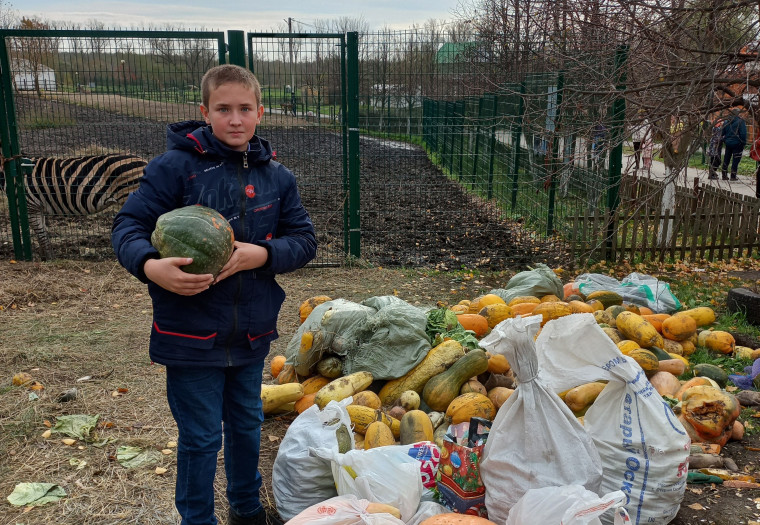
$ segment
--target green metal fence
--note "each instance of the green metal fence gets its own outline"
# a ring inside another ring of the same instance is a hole
[[[367,34],[297,33],[82,31],[0,31],[3,88],[4,125],[0,126],[6,169],[5,200],[0,200],[0,256],[30,257],[40,249],[37,235],[29,235],[20,192],[20,158],[125,153],[148,159],[164,151],[166,124],[199,117],[200,77],[213,64],[229,62],[249,67],[259,77],[266,114],[257,133],[272,142],[279,161],[295,172],[303,199],[318,229],[318,265],[340,264],[348,254],[381,265],[429,266],[441,269],[522,267],[540,261],[567,265],[570,218],[615,204],[608,191],[618,184],[620,160],[620,107],[610,95],[601,95],[588,87],[622,67],[625,53],[605,46],[573,57],[589,67],[565,70],[559,60],[536,53],[518,56],[509,68],[482,49],[480,42],[452,42],[446,36],[417,30]],[[56,257],[112,257],[108,237],[114,208],[97,215],[49,212],[43,215]]]
[[[588,92],[588,79],[573,78],[561,71],[515,73],[522,81],[502,83],[497,91],[457,100],[426,99],[424,103],[424,138],[427,148],[437,156],[448,175],[482,198],[493,202],[506,216],[527,226],[529,230],[560,245],[571,240],[573,218],[616,206],[622,163],[622,115],[626,109],[622,97],[598,100],[598,95]],[[621,48],[611,66],[622,70],[626,49]],[[600,70],[598,79],[609,78],[611,73]]]
[[[199,117],[200,79],[209,67],[225,62],[225,36],[222,32],[38,30],[2,30],[0,34],[0,64],[3,82],[0,96],[3,104],[1,134],[6,199],[0,200],[0,255],[28,259],[40,252],[40,229],[50,242],[54,256],[68,258],[107,258],[113,256],[110,246],[110,225],[116,205],[94,214],[84,212],[85,205],[71,193],[72,188],[88,183],[83,179],[62,183],[52,172],[38,178],[38,187],[46,187],[55,198],[46,200],[40,199],[40,191],[23,183],[20,168],[23,158],[33,159],[25,170],[34,172],[38,158],[67,158],[111,154],[128,154],[146,161],[166,150],[166,123]],[[37,228],[30,236],[26,219]]]
[[[279,160],[296,173],[302,195],[319,232],[320,247],[314,264],[340,264],[349,253],[359,254],[358,237],[350,245],[349,220],[358,220],[358,213],[349,214],[347,144],[350,136],[341,116],[348,112],[345,94],[346,34],[279,35],[271,34],[246,34],[241,31],[217,32],[150,31],[0,30],[3,79],[3,155],[7,161],[5,198],[0,201],[0,255],[27,259],[49,255],[60,258],[112,258],[109,238],[111,222],[119,203],[94,214],[85,212],[69,194],[80,181],[61,181],[49,176],[41,184],[51,187],[60,203],[37,210],[34,188],[26,187],[26,199],[20,199],[24,186],[19,167],[22,156],[32,160],[27,169],[34,169],[40,158],[69,158],[108,154],[126,154],[148,160],[165,151],[167,123],[200,118],[200,80],[209,67],[228,62],[251,67],[261,81],[266,112],[257,134],[271,141]],[[278,74],[281,54],[290,51],[295,63],[286,78]],[[51,250],[46,254],[40,239],[48,238]],[[45,220],[42,234],[34,227]],[[28,201],[29,214],[21,208]]]

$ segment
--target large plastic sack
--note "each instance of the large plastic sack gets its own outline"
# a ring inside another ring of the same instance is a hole
[[[554,295],[562,299],[564,296],[563,285],[552,269],[540,262],[536,267],[528,271],[519,272],[509,280],[505,288],[501,289],[494,289],[489,292],[492,294],[498,295],[508,303],[513,298],[521,296],[532,296],[541,297],[545,295]]]
[[[298,329],[289,342],[285,352],[286,363],[294,365],[296,373],[302,376],[309,376],[313,368],[325,353],[335,353],[339,355],[345,355],[344,347],[349,343],[353,332],[363,320],[375,312],[373,308],[343,299],[335,299],[316,306]]]
[[[601,497],[579,485],[568,485],[532,489],[525,493],[511,510],[505,525],[602,525],[599,516],[604,515],[614,517],[614,525],[630,524],[630,519],[625,509],[621,507],[618,513],[617,508],[625,502],[625,494],[621,491],[616,491]]]
[[[432,348],[426,333],[427,315],[425,311],[393,296],[381,296],[367,299],[360,304],[341,299],[326,302],[316,306],[290,340],[285,353],[286,363],[294,365],[297,375],[308,376],[313,372],[313,368],[326,353],[343,357],[343,375],[359,371],[368,371],[377,379],[394,379],[404,375],[421,361]]]
[[[686,486],[690,439],[675,414],[650,383],[641,367],[632,359],[624,356],[598,325],[591,314],[575,314],[547,322],[536,341],[541,380],[556,392],[564,391],[583,383],[603,380],[609,383],[584,415],[584,427],[593,440],[601,457],[604,470],[600,493],[622,490],[626,496],[625,507],[634,522],[661,525],[668,523],[677,514]],[[600,521],[609,524],[613,521],[603,516]]]
[[[345,407],[352,402],[352,397],[340,402],[330,401],[322,411],[315,404],[296,417],[289,427],[280,445],[273,465],[272,482],[276,506],[281,516],[287,520],[301,512],[308,507],[337,495],[330,461],[309,455],[309,447],[319,446],[338,452],[338,445],[336,431],[341,425],[346,425],[353,448],[354,444],[350,417]]]
[[[587,295],[594,291],[603,290],[613,291],[619,294],[627,302],[641,306],[645,306],[656,312],[669,313],[679,310],[682,306],[680,302],[672,292],[668,283],[660,281],[651,276],[634,272],[619,281],[612,277],[601,274],[582,274],[574,280],[582,294]]]
[[[345,375],[360,371],[370,371],[375,379],[394,379],[400,377],[417,365],[432,348],[426,332],[427,316],[425,311],[394,296],[370,297],[361,304],[372,308],[373,312],[357,325],[354,334],[353,344],[345,348],[343,371]]]
[[[364,450],[351,450],[341,455],[335,448],[323,448],[311,449],[311,453],[331,462],[332,472],[338,495],[352,495],[375,502],[388,504],[398,508],[404,521],[412,517],[420,503],[423,492],[420,470],[420,462],[409,455],[409,446],[397,445],[390,445]]]
[[[565,403],[538,379],[539,366],[534,346],[534,337],[540,326],[541,316],[530,316],[525,318],[508,319],[498,324],[489,335],[481,339],[481,346],[493,354],[503,354],[511,365],[518,382],[516,390],[499,410],[493,422],[483,453],[480,474],[486,489],[485,502],[489,519],[497,523],[504,523],[514,505],[530,489],[560,485],[579,484],[594,492],[598,492],[602,476],[601,460],[592,440]]]
[[[371,502],[365,499],[360,499],[352,495],[345,495],[332,498],[309,507],[288,521],[288,525],[401,525],[405,523],[388,513],[368,513],[367,509]]]

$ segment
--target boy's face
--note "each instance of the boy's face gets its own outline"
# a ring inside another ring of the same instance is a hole
[[[248,148],[248,143],[255,133],[256,127],[260,122],[265,108],[257,100],[253,91],[242,84],[236,83],[225,83],[212,90],[210,94],[208,106],[201,104],[201,112],[207,124],[212,126],[214,135],[232,149],[245,152]]]

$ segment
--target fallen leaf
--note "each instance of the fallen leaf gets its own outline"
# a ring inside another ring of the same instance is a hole
[[[692,504],[686,506],[690,508],[693,510],[706,510],[701,504],[697,503],[694,503]]]
[[[162,449],[161,452],[162,454],[167,455],[173,454],[173,451],[170,449]]]
[[[129,392],[129,389],[127,388],[122,388],[124,387],[116,389],[118,392],[124,394]]]
[[[75,441],[77,440],[70,438],[65,438],[61,440],[62,443],[68,446],[70,446],[77,442]]]
[[[167,471],[167,469],[163,467],[156,467],[155,472],[155,474],[160,475],[162,475],[166,473]]]
[[[52,426],[52,423],[48,420],[44,420],[43,423],[43,425],[49,428],[53,427]]]
[[[268,437],[270,442],[274,442],[279,440],[282,439],[278,436],[273,435],[269,435]]]
[[[51,436],[52,433],[50,429],[47,429],[41,436],[42,438],[47,439]]]
[[[167,448],[176,448],[177,446],[177,442],[175,441],[168,441],[166,445]]]

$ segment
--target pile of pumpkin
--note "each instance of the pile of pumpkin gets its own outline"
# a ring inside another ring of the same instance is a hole
[[[479,417],[492,420],[501,406],[513,392],[515,382],[505,356],[488,354],[481,349],[468,350],[451,338],[432,348],[422,361],[401,377],[378,384],[369,372],[356,372],[343,377],[340,358],[326,356],[314,367],[316,374],[306,378],[297,375],[293,366],[285,363],[285,356],[275,356],[271,362],[271,374],[278,384],[262,386],[262,395],[265,415],[294,411],[300,413],[313,405],[323,408],[327,403],[353,397],[348,409],[353,426],[356,447],[365,449],[398,443],[408,444],[420,441],[435,441],[440,447],[448,426]],[[542,325],[551,320],[578,313],[592,314],[601,328],[624,354],[636,361],[660,395],[673,401],[675,411],[694,442],[724,444],[732,437],[740,439],[744,429],[736,419],[740,408],[736,398],[725,390],[728,377],[720,367],[708,364],[690,365],[688,358],[698,345],[722,354],[732,354],[751,359],[760,357],[760,349],[736,347],[733,336],[727,332],[706,329],[715,321],[715,312],[707,306],[677,312],[672,315],[656,313],[647,308],[625,303],[620,295],[611,291],[595,291],[584,297],[572,283],[567,283],[563,299],[554,295],[517,297],[507,302],[497,295],[488,294],[450,306],[460,324],[480,339],[501,321],[515,316],[542,315]],[[559,395],[580,420],[605,386],[603,382],[582,384]],[[304,302],[299,309],[302,324],[314,307],[331,298],[318,295]],[[691,371],[695,377],[686,380],[678,378]]]

